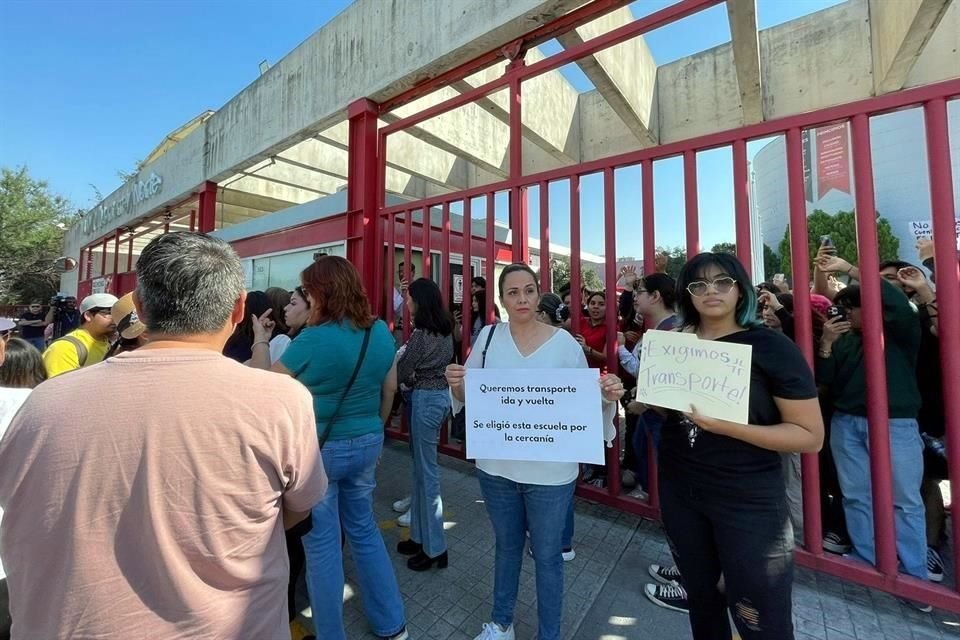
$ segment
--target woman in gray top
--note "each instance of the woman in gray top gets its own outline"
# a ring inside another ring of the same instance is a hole
[[[453,321],[444,307],[440,288],[431,279],[421,278],[410,284],[406,301],[412,318],[414,329],[398,361],[398,381],[413,389],[411,396],[410,442],[413,457],[413,486],[410,519],[410,539],[399,542],[397,549],[399,553],[412,556],[407,564],[411,570],[424,571],[435,565],[445,569],[448,560],[443,525],[443,510],[440,487],[437,451],[440,430],[446,421],[450,406],[445,369],[454,359]]]

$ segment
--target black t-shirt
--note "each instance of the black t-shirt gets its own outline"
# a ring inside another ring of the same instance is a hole
[[[21,325],[19,328],[21,336],[24,338],[34,338],[43,337],[44,333],[45,327],[41,326],[25,326]],[[42,313],[34,314],[28,311],[20,316],[20,320],[25,321],[29,321],[44,320],[46,316]]]
[[[688,428],[680,412],[670,411],[662,431],[662,442],[659,457],[662,474],[688,486],[729,493],[769,496],[784,495],[780,453],[758,447],[737,439],[701,430],[691,448],[688,438]],[[817,398],[817,389],[812,371],[796,345],[781,333],[767,328],[755,327],[717,339],[722,342],[752,345],[751,381],[748,420],[751,425],[774,425],[783,422],[773,397],[792,400]]]

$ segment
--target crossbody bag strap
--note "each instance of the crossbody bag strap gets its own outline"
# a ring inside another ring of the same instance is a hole
[[[70,335],[66,335],[59,339],[71,343],[77,351],[79,368],[85,365],[88,355],[88,351],[85,345],[78,339]]]
[[[340,411],[342,404],[349,393],[358,375],[364,361],[370,339],[371,329],[367,328],[365,331],[363,340],[356,366],[344,390],[339,399],[335,409],[329,420],[323,435],[319,437],[319,447],[322,449],[332,429],[334,423]]]
[[[491,343],[496,327],[498,323],[494,322],[494,323],[490,325],[491,328],[485,341],[484,348],[482,352],[482,363],[481,368],[485,368],[485,364],[487,352]]]

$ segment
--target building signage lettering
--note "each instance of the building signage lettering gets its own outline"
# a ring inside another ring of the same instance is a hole
[[[83,233],[88,234],[119,218],[128,214],[137,206],[148,199],[160,193],[162,185],[162,177],[152,172],[148,178],[131,183],[126,191],[117,196],[112,202],[99,204],[88,212],[82,219],[81,226]]]

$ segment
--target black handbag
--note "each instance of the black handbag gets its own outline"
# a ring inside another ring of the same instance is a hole
[[[338,416],[343,402],[349,393],[355,381],[362,366],[369,343],[370,338],[371,328],[366,328],[358,360],[354,370],[346,386],[339,399],[334,411],[329,420],[326,428],[323,434],[319,438],[319,448],[322,449],[329,436],[335,421]]]
[[[450,436],[459,440],[465,440],[465,407],[463,407],[452,417],[451,430]],[[482,361],[481,368],[485,368],[486,355],[496,328],[497,323],[490,325],[490,330],[486,339],[482,353]]]

